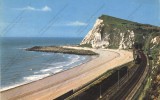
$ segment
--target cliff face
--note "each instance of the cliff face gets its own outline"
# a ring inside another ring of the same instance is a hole
[[[154,45],[152,46],[159,45],[160,43],[160,36],[154,36],[156,37],[152,38],[151,43]]]
[[[91,44],[93,48],[96,48],[104,46],[103,45],[103,44],[108,45],[107,40],[106,43],[103,43],[102,36],[101,35],[103,27],[104,27],[103,20],[99,19],[97,19],[95,25],[94,23],[93,29],[91,29],[81,43],[81,45],[86,44]]]
[[[132,30],[122,31],[119,29],[118,28],[110,29],[109,25],[105,25],[102,19],[97,19],[93,27],[88,33],[81,43],[81,45],[85,44],[89,44],[94,48],[107,48],[112,46],[119,47],[117,48],[122,49],[131,48],[131,47],[134,42],[134,32]],[[104,31],[104,28],[108,28],[108,31]],[[109,32],[112,30],[112,33]]]
[[[81,43],[80,45],[85,45],[85,44],[89,45],[94,48],[109,48],[126,49],[131,48],[133,43],[135,42],[139,42],[143,44],[145,44],[145,43],[149,37],[149,34],[154,32],[154,36],[155,36],[159,35],[160,29],[159,27],[157,27],[149,25],[141,24],[134,22],[129,21],[117,18],[105,15],[103,15],[97,19],[93,27],[88,33]],[[154,41],[153,39],[152,41]]]
[[[81,43],[79,44],[83,46],[88,46],[94,48],[110,48],[121,49],[125,49],[132,48],[132,44],[136,43],[135,42],[143,44],[144,50],[148,50],[150,47],[151,55],[153,56],[155,64],[156,63],[160,63],[160,27],[158,27],[146,24],[142,24],[135,22],[128,21],[126,20],[113,17],[105,15],[103,15],[97,19],[93,27],[88,33]]]

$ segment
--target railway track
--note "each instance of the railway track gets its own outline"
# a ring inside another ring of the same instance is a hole
[[[116,90],[117,92],[119,87],[120,88],[130,79],[137,69],[137,66],[135,66],[131,68],[130,71],[129,75],[127,74],[119,80],[119,85],[121,86],[118,87],[118,82],[116,83],[111,87],[107,90],[106,91],[102,96],[102,98],[98,98],[98,100],[100,100],[104,98],[106,99],[104,100],[108,99],[116,93]]]
[[[140,79],[143,74],[147,64],[147,59],[145,55],[143,54],[145,53],[140,52],[141,57],[142,61],[139,66],[137,70],[136,71],[128,81],[127,83],[122,86],[122,88],[120,88],[117,92],[113,93],[115,94],[113,95],[109,98],[108,98],[107,94],[102,97],[101,100],[107,100],[105,99],[114,100],[125,100],[125,99],[135,86]]]
[[[142,62],[138,65],[134,65],[129,71],[130,72],[129,75],[125,72],[125,75],[122,71],[120,74],[120,79],[118,83],[117,73],[115,73],[111,79],[105,79],[107,80],[98,84],[94,84],[96,85],[92,87],[78,95],[69,100],[125,100],[125,99],[132,90],[136,85],[142,76],[146,67],[147,63],[147,59],[144,53],[140,51],[139,50],[139,54],[141,57]],[[65,99],[67,100],[69,99]]]

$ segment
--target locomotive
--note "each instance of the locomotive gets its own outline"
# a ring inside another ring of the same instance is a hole
[[[133,53],[135,64],[140,64],[141,62],[141,55],[140,54],[142,50],[142,43],[134,43],[133,48]]]

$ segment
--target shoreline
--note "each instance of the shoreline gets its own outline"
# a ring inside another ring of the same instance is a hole
[[[86,48],[76,47],[70,47],[68,48],[85,49],[92,50],[96,52],[101,54],[97,57],[93,59],[92,59],[88,62],[78,66],[62,72],[44,78],[21,86],[17,87],[4,91],[1,92],[2,96],[4,100],[11,99],[21,99],[26,100],[30,99],[35,100],[35,99],[44,100],[51,100],[59,96],[68,91],[73,89],[74,90],[80,87],[94,79],[98,76],[105,72],[114,68],[119,65],[132,60],[132,58],[130,57],[132,53],[127,51],[119,50],[121,51],[116,50],[112,50],[108,49],[108,50]]]
[[[98,55],[93,55],[93,56],[90,56],[90,58],[88,59],[88,61],[84,62],[81,63],[81,64],[77,65],[70,68],[69,69],[63,70],[54,74],[52,74],[45,77],[39,79],[41,79],[33,80],[33,81],[29,81],[29,82],[23,82],[23,83],[16,84],[12,86],[4,87],[4,89],[3,88],[0,89],[0,92],[3,92],[3,91],[9,91],[10,89],[12,89],[35,82],[36,81],[42,80],[48,77],[52,77],[53,75],[56,75],[56,74],[63,73],[65,71],[73,69],[74,68],[89,62],[93,60],[93,59],[96,59],[98,57]],[[94,57],[93,57],[94,56]]]

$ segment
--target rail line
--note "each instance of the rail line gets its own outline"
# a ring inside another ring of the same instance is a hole
[[[141,56],[142,61],[139,66],[137,70],[136,71],[128,81],[127,83],[122,86],[122,88],[121,88],[116,92],[113,94],[115,95],[112,95],[109,99],[107,95],[103,96],[101,100],[107,100],[105,99],[114,100],[125,100],[128,95],[132,90],[138,82],[143,74],[147,64],[147,59],[143,52],[139,52]]]
[[[141,78],[142,77],[147,65],[147,59],[145,55],[142,51],[138,51],[140,56],[141,56],[141,63],[137,65],[133,65],[129,70],[124,67],[124,69],[119,69],[109,78],[105,79],[99,83],[97,84],[96,84],[88,89],[77,95],[72,98],[68,99],[68,97],[64,100],[125,100],[126,98],[130,93],[136,85]],[[71,96],[72,94],[76,94],[72,92],[74,91],[70,91],[67,95]],[[120,74],[118,80],[118,73]],[[56,99],[59,100],[61,99]]]

